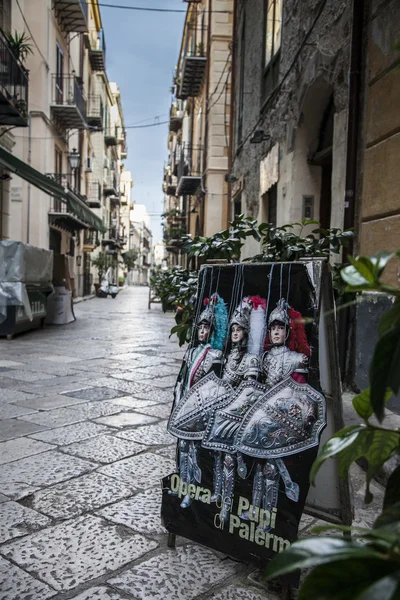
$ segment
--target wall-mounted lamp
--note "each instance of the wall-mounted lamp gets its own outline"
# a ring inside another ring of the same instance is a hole
[[[257,144],[267,140],[271,138],[269,134],[264,134],[264,130],[255,130],[253,134],[250,139],[250,143],[255,144]]]
[[[80,267],[82,262],[82,256],[80,255],[79,254],[76,258],[76,263],[78,267]]]
[[[12,179],[12,177],[7,173],[3,173],[5,174],[0,175],[0,180],[3,181],[8,181]]]
[[[80,161],[81,157],[79,152],[77,152],[76,148],[73,148],[72,152],[69,153],[68,157],[70,166],[72,171],[74,171],[79,168],[80,164]]]

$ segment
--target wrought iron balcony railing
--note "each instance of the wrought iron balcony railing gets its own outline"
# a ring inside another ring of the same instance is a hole
[[[194,194],[201,185],[203,154],[203,147],[199,146],[183,145],[177,172],[177,181],[176,196],[181,196]]]
[[[118,126],[113,126],[105,128],[105,144],[108,146],[116,146],[123,143],[125,139],[125,135],[123,129]]]
[[[51,109],[54,116],[62,127],[66,129],[86,129],[87,125],[86,116],[86,100],[81,86],[75,76],[71,75],[66,75],[54,74],[52,82],[52,102]]]
[[[117,178],[115,172],[105,168],[103,179],[103,192],[105,196],[117,196],[119,191],[119,187]]]
[[[103,30],[97,31],[98,30],[93,30],[89,32],[89,58],[91,65],[93,71],[104,71],[105,67],[106,49],[104,32]]]
[[[164,172],[164,180],[162,188],[164,193],[170,196],[175,196],[175,194],[177,186],[177,177],[169,173],[169,170],[166,169]]]
[[[102,193],[101,186],[100,182],[91,182],[88,186],[87,195],[87,199],[88,205],[92,208],[101,208]]]
[[[0,31],[0,125],[23,126],[28,126],[28,93],[29,85],[28,73],[26,70],[15,57],[11,51],[7,41],[3,34]]]
[[[88,5],[86,0],[53,0],[53,5],[56,16],[62,28],[66,33],[75,32],[79,32],[84,33],[88,31]]]
[[[201,88],[205,71],[207,61],[206,50],[207,36],[205,27],[188,27],[186,31],[183,54],[181,60],[181,67],[180,74],[178,78],[177,97],[181,99],[198,96]]]
[[[184,113],[183,106],[183,101],[178,100],[171,105],[170,114],[170,120],[169,127],[170,131],[175,132],[179,131],[182,126]]]
[[[88,125],[94,128],[103,129],[103,119],[104,109],[102,100],[100,94],[94,94],[88,96],[87,109],[87,121]]]

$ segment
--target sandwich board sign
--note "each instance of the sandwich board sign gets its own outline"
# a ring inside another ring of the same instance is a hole
[[[303,511],[328,521],[347,524],[351,523],[351,508],[347,485],[339,481],[336,464],[333,460],[320,470],[315,488],[309,487],[309,473],[321,442],[342,426],[340,382],[337,356],[331,278],[328,264],[321,259],[302,262],[222,265],[206,265],[200,273],[193,333],[174,391],[174,401],[167,429],[177,440],[177,469],[163,479],[162,520],[169,533],[185,537],[259,567],[296,540],[299,523]]]

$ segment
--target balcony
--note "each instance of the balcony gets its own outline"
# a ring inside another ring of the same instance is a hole
[[[92,208],[101,208],[101,203],[102,195],[101,186],[100,182],[92,182],[88,184],[87,204]]]
[[[54,225],[73,234],[76,230],[88,229],[89,225],[76,216],[69,202],[65,202],[60,198],[51,197],[51,204],[49,212],[49,224]]]
[[[94,250],[99,244],[97,236],[97,232],[91,229],[88,229],[84,231],[83,242],[83,248],[84,252],[90,252]]]
[[[123,240],[121,239],[120,238],[119,233],[117,229],[117,227],[112,227],[108,230],[109,231],[105,233],[104,238],[101,242],[103,246],[108,246],[110,250],[114,250],[117,248],[122,248],[123,244]]]
[[[207,61],[206,52],[206,29],[203,27],[199,28],[195,27],[188,27],[186,31],[183,54],[181,58],[181,65],[180,74],[178,78],[178,89],[177,98],[182,100],[190,97],[194,97],[198,96],[201,88],[206,67]]]
[[[102,130],[103,128],[103,105],[101,97],[98,93],[94,95],[89,95],[87,105],[87,123],[90,127],[95,128]]]
[[[171,132],[178,132],[182,127],[183,118],[184,114],[182,101],[178,101],[173,103],[170,110],[170,117],[169,128]]]
[[[55,12],[57,18],[63,31],[67,33],[74,32],[79,33],[77,32],[86,33],[88,30],[88,6],[85,0],[53,0],[53,5]]]
[[[103,185],[103,192],[104,196],[118,196],[119,189],[117,178],[114,172],[107,169],[104,170]]]
[[[28,126],[28,73],[15,57],[2,33],[0,31],[0,125],[15,126],[20,126],[24,127]]]
[[[62,76],[55,74],[52,81],[52,99],[51,110],[54,117],[62,128],[67,129],[75,129],[82,130],[87,128],[86,113],[86,101],[81,87],[76,78],[72,75]]]
[[[163,186],[162,185],[163,192],[169,196],[175,196],[177,185],[177,177],[173,175],[169,174],[169,170],[165,170]]]
[[[114,127],[109,127],[105,129],[105,142],[106,146],[117,146],[120,142],[120,137],[118,130],[119,128],[116,126],[112,126]]]
[[[91,65],[93,71],[105,71],[105,62],[106,50],[104,33],[103,29],[99,31],[95,30],[89,33],[89,58]]]
[[[192,195],[197,191],[201,184],[202,171],[201,166],[202,162],[203,148],[199,146],[187,146],[183,145],[177,172],[177,181],[176,196]]]

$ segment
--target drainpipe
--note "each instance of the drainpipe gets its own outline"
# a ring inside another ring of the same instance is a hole
[[[357,155],[360,126],[360,88],[363,42],[364,4],[363,0],[353,0],[352,17],[352,31],[350,57],[349,88],[347,135],[345,192],[344,207],[344,229],[354,228],[355,224],[355,214],[358,159]],[[354,305],[339,311],[338,316],[338,333],[340,368],[343,383],[348,387],[352,387],[355,356],[355,321],[356,315]],[[343,257],[344,262],[347,262],[348,258],[353,252],[353,243],[351,242],[344,252]]]
[[[30,242],[30,220],[31,198],[31,185],[32,184],[28,183],[27,198],[27,244],[31,243]],[[31,165],[31,160],[32,138],[32,134],[31,129],[32,119],[30,111],[28,117],[28,164]]]
[[[236,13],[237,9],[237,0],[233,0],[233,8],[232,6],[233,14],[232,34],[231,49],[231,69],[230,112],[229,135],[228,158],[228,176],[231,172],[233,163],[233,137],[234,129],[235,107],[235,101],[236,97],[235,92],[235,80],[236,58],[236,37],[237,15]],[[232,185],[229,177],[228,180],[227,211],[227,221],[226,225],[227,227],[231,217],[232,195]]]
[[[359,131],[360,119],[360,83],[363,45],[362,41],[364,13],[364,0],[353,0],[352,32],[350,62],[349,85],[348,121],[347,132],[346,175],[344,218],[344,229],[354,227],[355,219],[356,185],[357,181],[357,155]],[[352,252],[352,243],[346,251],[346,256]]]
[[[200,222],[201,236],[205,234],[204,228],[205,224],[205,201],[207,189],[203,184],[203,174],[206,174],[208,154],[207,150],[208,142],[209,118],[208,107],[210,84],[210,74],[211,52],[211,30],[212,8],[212,0],[209,0],[208,15],[208,24],[207,47],[207,60],[206,83],[205,113],[205,128],[204,139],[203,160],[202,171],[203,171],[201,183],[201,190],[204,195],[203,201],[200,205]]]

